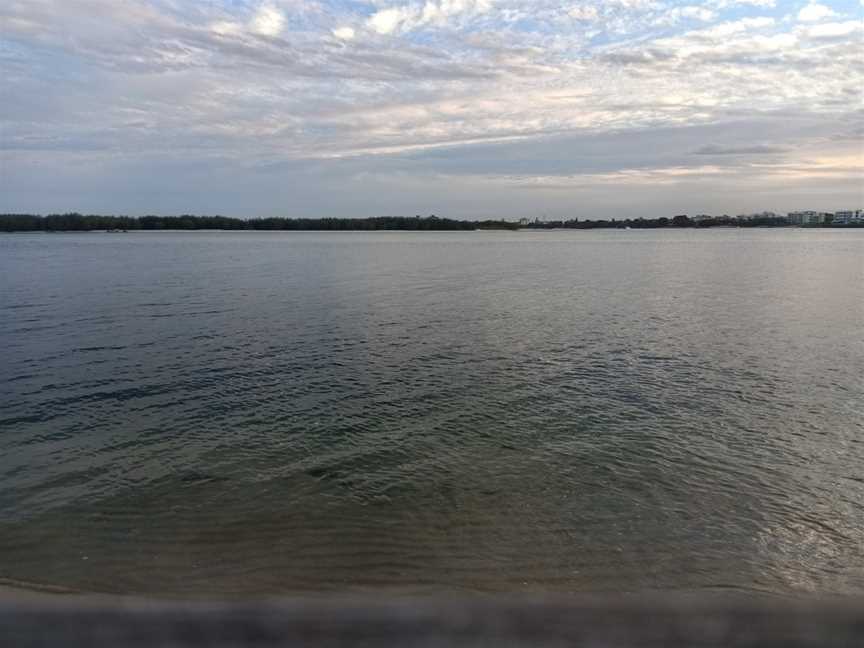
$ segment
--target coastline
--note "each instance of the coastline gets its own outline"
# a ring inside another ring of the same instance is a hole
[[[827,231],[864,230],[864,225],[806,225],[785,224],[781,225],[735,225],[643,227],[624,226],[572,227],[481,227],[470,229],[407,229],[391,228],[369,229],[267,229],[195,228],[191,229],[173,228],[115,230],[101,229],[64,229],[0,230],[0,234],[86,234],[195,233],[271,234],[276,233],[313,234],[340,233],[346,234],[381,233],[442,234],[451,233],[469,234],[474,233],[520,233],[570,232],[617,231],[623,232],[652,231],[697,231],[762,230]]]

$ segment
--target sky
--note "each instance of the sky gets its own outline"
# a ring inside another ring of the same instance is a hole
[[[175,213],[219,214],[246,217],[355,217],[427,214],[457,218],[599,218],[864,208],[864,0],[607,0],[603,1],[493,0],[5,0],[0,3],[0,212]]]

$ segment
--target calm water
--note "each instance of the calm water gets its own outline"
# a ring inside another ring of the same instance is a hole
[[[401,591],[568,591],[732,589],[784,593],[864,593],[864,231],[718,231],[485,233],[162,233],[0,235],[0,579],[96,591],[203,596],[392,588]]]

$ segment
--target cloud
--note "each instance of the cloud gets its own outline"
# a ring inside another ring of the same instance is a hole
[[[343,26],[335,29],[332,32],[335,37],[342,40],[353,40],[356,34],[355,30],[351,27],[347,26]]]
[[[409,29],[416,21],[418,14],[414,8],[401,7],[381,10],[372,15],[367,21],[367,25],[372,29],[380,34],[390,34],[398,29],[403,25],[407,25]]]
[[[776,5],[776,0],[713,0],[710,4],[718,9],[725,9],[743,6],[748,6],[762,8],[774,8]]]
[[[732,155],[736,156],[747,155],[759,155],[783,153],[787,150],[780,147],[763,145],[732,147],[725,147],[717,145],[706,145],[694,151],[695,155],[708,155],[712,156],[725,155]]]
[[[424,4],[410,4],[386,8],[375,12],[367,21],[367,25],[376,32],[383,35],[408,32],[417,29],[430,26],[442,28],[455,19],[477,16],[488,12],[492,7],[492,0],[426,0]]]
[[[856,34],[860,34],[864,29],[864,23],[855,20],[851,21],[828,23],[824,23],[812,26],[806,29],[805,33],[809,38],[816,39],[842,39]]]
[[[570,8],[567,12],[568,15],[575,20],[591,22],[596,20],[600,17],[596,7],[589,5],[578,5]]]
[[[835,15],[835,12],[830,8],[822,4],[815,2],[811,2],[801,9],[798,14],[798,20],[802,22],[817,22],[831,16]]]
[[[220,21],[209,24],[211,31],[220,36],[237,35],[243,32],[244,27],[241,23],[228,21]]]
[[[684,19],[699,20],[697,21],[708,22],[714,20],[717,16],[716,12],[707,8],[694,5],[687,5],[689,6],[677,7],[670,10],[667,15],[672,21],[676,21]]]
[[[286,20],[284,15],[281,10],[265,2],[258,10],[250,22],[250,28],[255,33],[266,36],[277,36],[282,33],[285,26]]]
[[[236,36],[247,33],[270,37],[277,37],[284,31],[286,24],[285,14],[278,7],[266,2],[261,4],[246,22],[227,20],[220,20],[210,24],[210,30],[221,36]]]

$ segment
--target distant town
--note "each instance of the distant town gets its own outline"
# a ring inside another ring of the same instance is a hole
[[[533,229],[565,228],[588,229],[594,227],[633,228],[692,227],[785,227],[795,226],[802,227],[864,227],[864,209],[831,212],[813,211],[800,211],[790,212],[784,215],[769,211],[731,216],[727,214],[719,215],[698,214],[694,216],[684,215],[677,215],[670,218],[644,219],[607,220],[599,221],[573,219],[565,221],[536,219],[532,220],[524,218],[518,222],[519,227]]]
[[[0,232],[66,232],[95,231],[118,232],[162,230],[345,231],[388,230],[421,231],[438,231],[548,229],[619,229],[737,227],[810,227],[855,228],[864,227],[864,209],[836,211],[832,213],[819,211],[794,211],[784,215],[770,212],[736,215],[676,215],[672,217],[600,220],[575,218],[564,220],[522,219],[517,221],[499,220],[460,220],[435,216],[393,216],[366,218],[276,218],[242,219],[223,216],[198,216],[194,215],[162,216],[151,215],[139,217],[72,213],[42,215],[26,214],[0,214]]]

